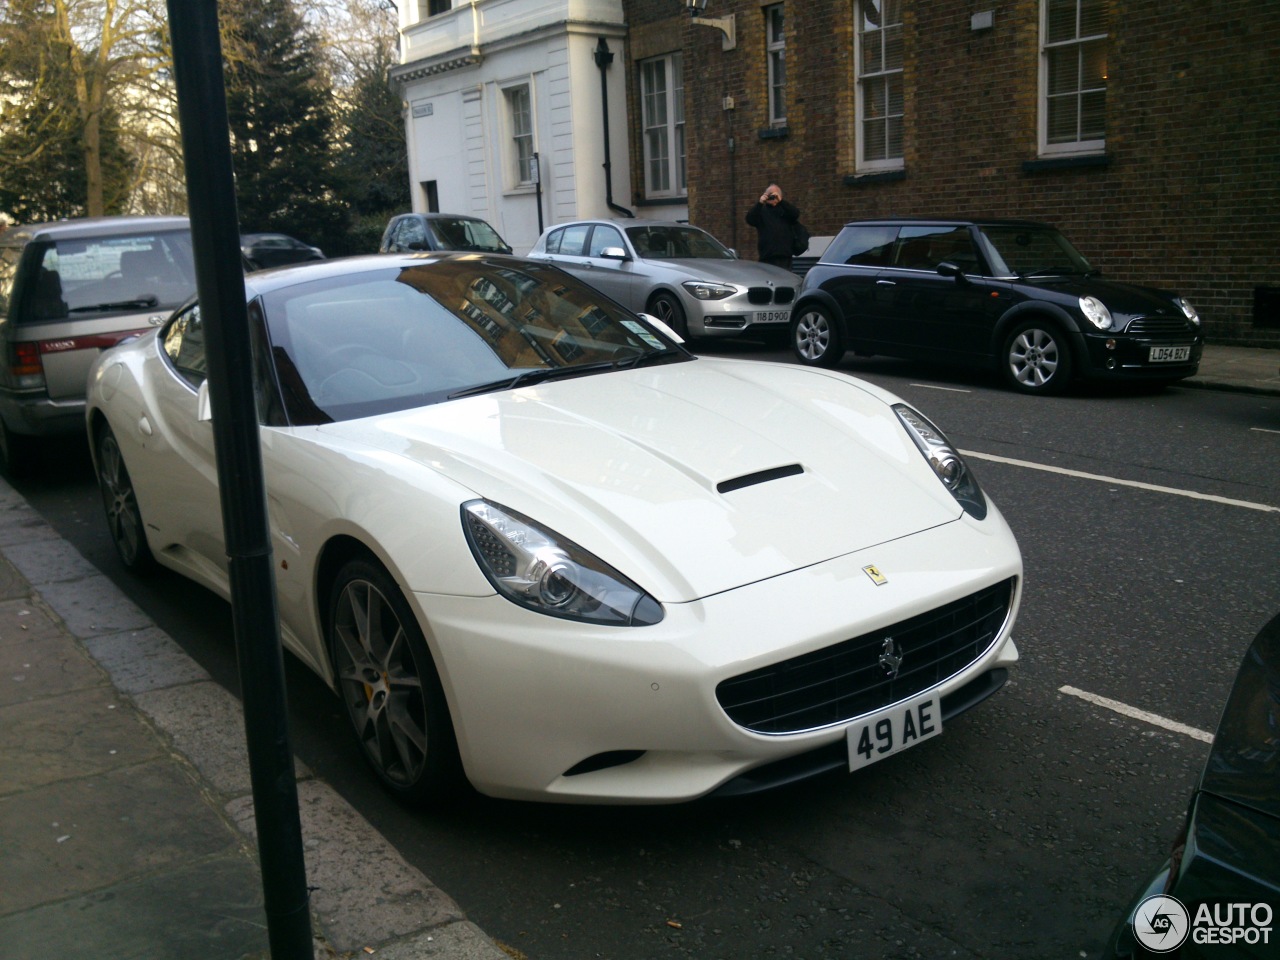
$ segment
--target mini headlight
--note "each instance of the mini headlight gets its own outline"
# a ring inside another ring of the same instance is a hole
[[[1079,306],[1086,318],[1100,330],[1109,330],[1112,324],[1112,317],[1107,307],[1097,298],[1089,296],[1079,298]]]
[[[588,622],[625,626],[653,625],[663,620],[663,608],[653,597],[603,562],[575,544],[546,530],[515,511],[479,499],[463,504],[462,519],[467,541],[480,567],[500,594],[517,604],[547,615]]]
[[[1189,321],[1198,326],[1201,324],[1201,319],[1198,313],[1191,303],[1184,298],[1180,297],[1175,299],[1176,305],[1180,308]]]
[[[902,403],[892,406],[895,412],[918,448],[940,481],[967,513],[980,521],[988,514],[985,496],[964,461],[937,427],[917,411]]]
[[[691,295],[700,300],[720,300],[734,295],[738,290],[734,287],[729,285],[698,281],[686,281],[682,285]]]

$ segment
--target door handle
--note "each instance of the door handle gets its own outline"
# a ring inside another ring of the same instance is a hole
[[[876,281],[876,285],[886,285],[891,286],[896,285],[896,281],[884,279],[880,279]]]

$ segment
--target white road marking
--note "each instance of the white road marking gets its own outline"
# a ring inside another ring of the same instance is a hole
[[[972,392],[971,390],[959,388],[953,388],[929,384],[915,383],[910,383],[911,386],[950,392],[965,393],[967,394]]]
[[[1252,427],[1254,428],[1250,428],[1251,431],[1275,434],[1280,434],[1280,430],[1275,430],[1264,428]]]
[[[1280,513],[1280,507],[1200,493],[1193,491],[1127,480],[1031,462],[961,449],[962,456],[1053,473],[1068,476],[1175,495],[1266,512]]]
[[[1214,738],[1210,733],[1128,705],[1118,701],[1087,692],[1071,686],[1059,687],[1059,693],[1070,695],[1121,714],[1206,743],[1212,743]]]

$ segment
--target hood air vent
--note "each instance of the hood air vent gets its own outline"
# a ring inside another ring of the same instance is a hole
[[[743,488],[792,476],[803,474],[804,468],[799,464],[791,464],[760,471],[723,481],[717,484],[717,492],[724,494]]]

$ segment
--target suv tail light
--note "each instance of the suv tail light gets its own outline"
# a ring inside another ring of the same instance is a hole
[[[46,384],[44,371],[38,343],[34,341],[19,341],[9,343],[9,354],[6,372],[9,385],[15,389],[26,390],[44,388]]]

